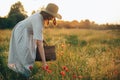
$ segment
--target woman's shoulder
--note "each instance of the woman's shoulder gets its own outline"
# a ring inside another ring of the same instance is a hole
[[[39,16],[41,14],[39,12],[35,12],[35,13],[30,16]]]
[[[37,12],[33,14],[29,17],[34,18],[38,18],[42,19],[42,14],[41,16],[40,12]]]

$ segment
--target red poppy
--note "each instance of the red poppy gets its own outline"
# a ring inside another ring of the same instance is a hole
[[[49,66],[47,65],[45,66],[43,66],[42,69],[44,70],[48,70],[49,68]]]
[[[62,66],[62,69],[66,71],[67,73],[69,71],[67,67],[66,66]]]
[[[32,70],[34,68],[31,66],[29,66],[29,69]]]
[[[82,79],[84,77],[80,75],[80,76],[77,77],[80,79]]]
[[[52,70],[48,69],[47,71],[48,73],[52,73]]]
[[[63,76],[65,76],[66,75],[64,71],[62,71],[59,73]]]
[[[65,71],[66,66],[62,66],[62,70],[63,68]]]
[[[114,70],[114,74],[117,75],[118,75],[118,71],[116,70]]]
[[[78,77],[74,74],[73,73],[73,78],[77,78]]]

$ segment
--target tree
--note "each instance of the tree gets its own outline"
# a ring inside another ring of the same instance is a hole
[[[19,0],[18,2],[12,5],[9,13],[8,16],[11,16],[12,15],[21,13],[22,15],[27,16],[26,13],[26,12],[21,2]]]
[[[15,24],[24,19],[27,17],[26,12],[21,2],[19,0],[18,2],[12,5],[9,13],[8,12],[8,17],[10,21],[11,22],[12,22],[10,26],[12,26],[12,28]]]

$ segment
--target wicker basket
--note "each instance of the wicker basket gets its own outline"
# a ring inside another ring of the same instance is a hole
[[[46,61],[51,61],[56,60],[56,59],[55,46],[44,46],[45,56],[46,57]],[[38,50],[38,46],[36,52],[36,61],[42,61],[40,54]]]

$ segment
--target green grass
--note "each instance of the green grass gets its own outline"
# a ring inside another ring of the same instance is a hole
[[[55,61],[47,62],[50,67],[50,68],[52,71],[52,73],[48,73],[42,70],[41,66],[41,62],[35,62],[35,64],[30,77],[29,79],[32,80],[118,80],[120,79],[119,74],[120,76],[120,65],[114,63],[114,60],[116,60],[120,59],[120,31],[118,30],[94,30],[74,29],[45,29],[44,33],[44,37],[48,44],[51,45],[55,45],[56,47],[57,60]],[[16,73],[12,71],[7,68],[7,59],[9,47],[9,43],[11,32],[11,30],[0,30],[0,80],[26,80],[23,76],[18,74],[16,76]],[[65,76],[63,76],[59,73],[62,71],[66,72],[65,73]],[[64,66],[68,68],[68,70],[67,71],[62,68]]]

